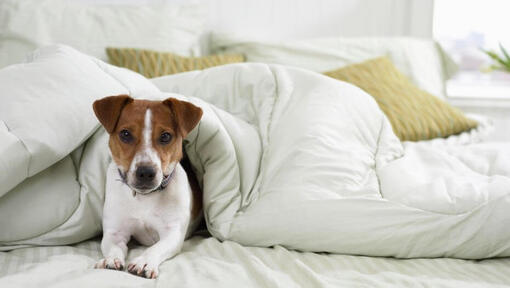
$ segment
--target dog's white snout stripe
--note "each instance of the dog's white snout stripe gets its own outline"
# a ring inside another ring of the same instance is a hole
[[[134,158],[130,166],[130,173],[134,174],[138,166],[142,165],[145,166],[152,166],[157,170],[156,177],[156,181],[160,181],[159,178],[162,178],[161,161],[157,153],[152,145],[152,113],[150,109],[146,109],[144,121],[144,126],[142,132],[142,146],[140,150],[136,153]]]
[[[152,148],[152,141],[151,137],[152,133],[152,113],[150,109],[147,109],[145,114],[144,123],[143,136],[143,140],[145,147],[143,148]]]
[[[159,157],[152,144],[152,113],[150,109],[147,109],[145,114],[143,134],[143,146],[140,152],[141,157],[140,162],[151,163],[149,164],[155,165],[159,172],[161,168],[161,162]]]

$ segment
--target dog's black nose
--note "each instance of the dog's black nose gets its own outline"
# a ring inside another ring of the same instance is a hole
[[[139,166],[136,171],[136,175],[137,181],[141,183],[145,183],[152,182],[156,174],[156,173],[155,169],[150,166]]]

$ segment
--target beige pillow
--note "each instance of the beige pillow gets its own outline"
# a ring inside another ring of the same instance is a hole
[[[388,118],[396,135],[403,141],[414,141],[425,140],[440,137],[446,137],[466,131],[476,127],[478,122],[465,117],[463,113],[446,102],[418,88],[392,64],[388,58],[381,57],[328,72],[324,74],[333,78],[351,83],[357,86],[372,95]]]
[[[244,62],[244,56],[239,54],[214,55],[199,57],[183,57],[172,53],[130,48],[106,48],[107,55],[111,64],[129,69],[139,73],[149,78],[190,71],[195,70],[199,70],[211,67],[233,63]]]

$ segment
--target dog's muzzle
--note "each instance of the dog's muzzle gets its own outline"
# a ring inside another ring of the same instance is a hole
[[[138,192],[130,186],[127,182],[127,177],[125,173],[124,173],[118,168],[118,172],[122,182],[130,187],[134,197],[137,193],[139,194],[146,195],[158,191],[165,189],[169,183],[175,171],[175,169],[168,175],[164,175],[164,176],[159,186],[147,192],[142,193]],[[138,168],[136,172],[137,182],[143,182],[153,181],[155,175],[155,171],[149,167],[149,169],[142,169]],[[143,183],[141,187],[137,185],[136,189],[145,189]],[[142,166],[141,168],[146,168],[146,166]],[[148,187],[147,189],[152,188]]]

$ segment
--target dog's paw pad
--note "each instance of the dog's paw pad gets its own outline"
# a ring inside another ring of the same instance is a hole
[[[140,258],[139,258],[132,260],[134,261],[127,265],[127,271],[132,274],[142,277],[150,279],[155,279],[158,275],[158,269],[156,265],[153,265],[144,260]]]
[[[121,260],[117,258],[105,258],[100,260],[95,264],[94,268],[99,269],[104,269],[119,270],[123,270],[124,268],[124,262]]]

